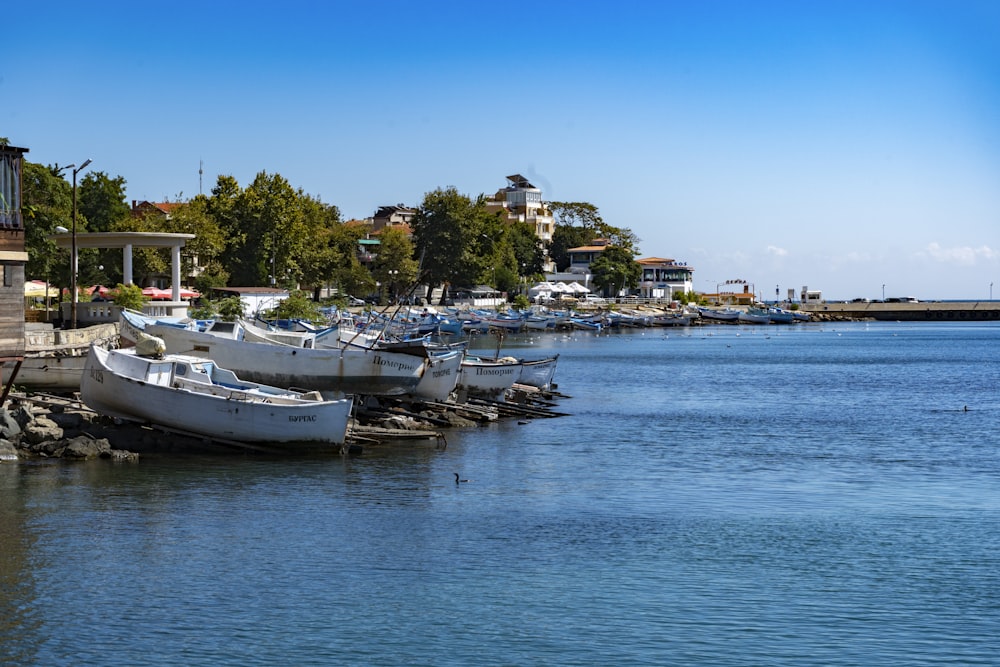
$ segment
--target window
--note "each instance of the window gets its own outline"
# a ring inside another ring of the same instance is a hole
[[[21,159],[19,155],[8,153],[0,153],[0,228],[21,229],[20,198],[20,177]]]

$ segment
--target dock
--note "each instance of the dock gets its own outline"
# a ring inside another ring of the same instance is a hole
[[[809,313],[817,320],[867,320],[890,321],[957,322],[975,322],[1000,321],[1000,301],[930,301],[910,303],[863,302],[804,304],[802,310]]]

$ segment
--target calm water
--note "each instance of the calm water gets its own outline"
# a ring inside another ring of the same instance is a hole
[[[138,464],[0,464],[0,664],[25,665],[885,665],[1000,664],[1000,325],[859,324],[797,327],[708,327],[694,330],[540,336],[507,343],[529,354],[561,353],[558,379],[570,417],[450,432],[446,451],[410,446],[373,451],[359,458],[146,457]],[[453,471],[471,481],[456,486]]]

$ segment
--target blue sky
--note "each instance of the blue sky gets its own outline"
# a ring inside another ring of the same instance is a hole
[[[641,255],[675,258],[694,265],[696,290],[711,291],[727,279],[746,279],[765,298],[807,285],[835,299],[910,295],[923,299],[989,298],[991,282],[1000,300],[1000,2],[968,0],[830,1],[543,2],[518,4],[465,2],[246,2],[18,2],[4,10],[5,48],[0,63],[0,135],[31,150],[27,158],[43,164],[94,161],[90,168],[126,178],[128,199],[171,200],[199,193],[199,161],[205,164],[201,190],[209,192],[219,174],[232,175],[244,186],[263,169],[340,208],[345,217],[368,217],[382,204],[419,205],[426,192],[450,185],[471,196],[501,189],[508,174],[522,173],[543,189],[544,199],[592,202],[610,224],[631,228],[639,236]]]

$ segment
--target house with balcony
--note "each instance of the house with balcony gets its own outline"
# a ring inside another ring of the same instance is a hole
[[[552,240],[555,226],[554,216],[542,198],[542,191],[521,175],[515,174],[506,177],[508,185],[486,201],[487,209],[493,212],[500,213],[510,222],[523,222],[530,225],[543,248]],[[549,271],[554,270],[554,266],[546,255],[544,262],[544,270]]]
[[[648,257],[636,260],[641,267],[642,271],[638,287],[640,297],[648,299],[660,299],[673,300],[675,295],[684,294],[694,291],[693,278],[693,267],[673,259],[654,257]]]

